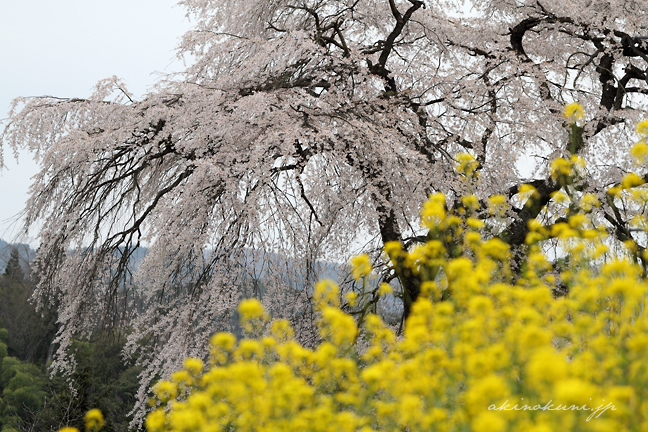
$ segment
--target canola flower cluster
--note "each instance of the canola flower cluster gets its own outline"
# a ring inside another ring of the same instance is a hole
[[[648,119],[644,119],[636,124],[635,129],[636,133],[640,136],[640,141],[634,146],[631,152],[632,156],[634,157],[637,164],[641,165],[645,165],[648,161],[648,144],[645,142],[648,137]]]
[[[212,336],[208,364],[193,358],[185,360],[185,367],[154,387],[153,411],[146,417],[148,432],[213,431],[464,431],[487,432],[510,431],[648,431],[648,317],[645,310],[648,284],[641,268],[631,259],[610,254],[606,231],[595,227],[589,212],[600,204],[594,195],[582,195],[577,203],[578,210],[563,222],[547,227],[532,220],[527,240],[528,254],[518,278],[513,282],[508,244],[496,238],[482,239],[485,221],[476,216],[480,201],[474,196],[463,197],[461,208],[448,212],[443,194],[432,195],[422,206],[421,223],[429,230],[428,241],[406,252],[397,241],[385,245],[385,253],[395,266],[404,266],[421,278],[421,295],[415,303],[400,337],[375,314],[366,315],[362,329],[340,307],[341,293],[336,283],[327,279],[315,284],[313,296],[322,343],[312,350],[295,342],[290,324],[282,319],[271,323],[260,302],[249,298],[238,307],[244,329],[267,327],[266,335],[238,340],[229,332]],[[543,251],[542,243],[550,238],[562,239],[565,253],[572,258],[569,268],[557,273]],[[372,270],[367,255],[351,260],[355,279],[367,277]],[[503,196],[490,198],[487,209],[491,217],[502,217],[508,204]],[[573,177],[580,160],[555,163],[556,176]],[[538,193],[529,185],[519,191],[529,202]],[[568,287],[568,295],[556,298],[551,293],[559,286]],[[367,348],[359,353],[357,339],[364,338]],[[565,201],[575,197],[563,192]]]
[[[563,114],[565,118],[569,124],[574,124],[578,120],[584,119],[585,111],[582,105],[577,102],[573,102],[568,104],[564,106]]]
[[[96,432],[103,428],[105,421],[102,412],[97,408],[89,410],[84,417],[85,424],[85,428],[86,432]],[[60,429],[59,428],[59,432],[80,432],[77,428],[73,427],[64,427]]]
[[[400,337],[375,314],[366,315],[361,326],[340,308],[342,298],[351,306],[363,299],[349,292],[343,297],[335,281],[323,280],[314,285],[313,298],[322,343],[312,350],[295,341],[289,321],[272,320],[258,300],[246,299],[238,307],[242,327],[250,336],[239,340],[231,333],[218,333],[211,337],[208,364],[197,358],[186,358],[183,369],[156,384],[146,425],[149,432],[229,431],[463,431],[486,432],[521,431],[648,431],[648,316],[646,312],[648,281],[639,261],[648,259],[628,240],[625,254],[612,254],[606,228],[594,220],[593,210],[601,205],[596,196],[573,189],[586,167],[582,158],[556,159],[551,166],[552,179],[561,187],[551,200],[566,207],[565,221],[544,225],[537,220],[530,220],[525,261],[516,275],[510,270],[511,254],[508,244],[497,238],[482,238],[494,220],[505,217],[509,203],[503,195],[491,196],[486,204],[489,220],[484,220],[483,203],[473,195],[461,197],[459,208],[448,210],[444,194],[434,194],[422,205],[421,224],[428,230],[427,241],[406,252],[398,241],[385,244],[384,251],[397,272],[405,269],[419,278],[421,291]],[[608,203],[622,201],[629,208],[643,208],[648,201],[644,177],[630,173],[608,191]],[[648,120],[636,125],[641,140],[631,151],[639,167],[648,163]],[[544,244],[550,239],[557,242],[570,264],[559,270],[545,254]],[[358,280],[370,277],[372,268],[369,256],[361,255],[351,259],[353,277]],[[468,155],[459,155],[457,169],[468,180],[476,178],[477,163]],[[531,184],[521,186],[518,196],[530,206],[539,196]],[[566,107],[565,116],[572,124],[583,117],[582,106],[574,104]],[[630,222],[636,229],[648,230],[648,220],[639,213]],[[378,295],[390,295],[393,288],[383,283]],[[561,289],[565,296],[553,297]]]

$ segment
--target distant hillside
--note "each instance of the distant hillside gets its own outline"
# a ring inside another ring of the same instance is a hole
[[[10,243],[0,238],[0,274],[4,272],[8,260],[9,260],[12,247],[17,247],[21,257],[21,261],[26,271],[27,264],[31,262],[35,257],[36,251],[27,244],[17,243]],[[140,264],[143,258],[145,257],[149,250],[141,246],[131,257],[131,268],[136,269]]]
[[[12,244],[0,239],[0,273],[4,272],[6,265],[10,257],[11,249],[13,246],[17,247],[21,258],[21,264],[24,268],[24,270],[27,270],[28,265],[34,258],[36,252],[27,244],[18,243]]]
[[[286,261],[290,263],[292,259],[284,257],[272,252],[262,252],[246,249],[245,256],[245,263],[259,279],[264,279],[267,275],[268,264],[281,266],[282,263]],[[16,243],[12,244],[4,240],[0,239],[0,275],[4,272],[5,268],[10,257],[12,247],[17,247],[21,257],[21,263],[27,273],[29,263],[34,259],[36,252],[28,244]],[[348,270],[345,264],[324,261],[320,261],[315,266],[316,270],[321,278],[330,278],[336,280],[340,280]],[[130,267],[133,271],[137,269],[150,250],[145,247],[140,247],[131,255]],[[209,257],[211,250],[204,250],[205,258]],[[300,286],[304,285],[306,281],[294,281]]]

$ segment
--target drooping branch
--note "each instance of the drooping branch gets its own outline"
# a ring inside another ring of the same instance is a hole
[[[426,6],[422,1],[416,0],[408,0],[412,5],[407,10],[404,15],[400,13],[396,5],[394,0],[388,0],[392,14],[396,21],[396,24],[384,42],[380,42],[380,55],[377,63],[375,64],[368,60],[369,69],[372,73],[381,77],[386,81],[385,92],[395,94],[398,90],[394,78],[390,76],[390,72],[387,68],[387,62],[394,48],[396,40],[401,34],[406,25],[408,24],[413,14],[419,9]]]

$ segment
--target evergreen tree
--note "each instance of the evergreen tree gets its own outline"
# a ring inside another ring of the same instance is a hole
[[[20,255],[17,247],[12,245],[10,254],[10,258],[5,269],[4,276],[9,278],[20,283],[24,280],[25,276],[20,264]]]
[[[50,346],[56,331],[56,315],[51,307],[37,311],[35,306],[30,300],[33,293],[35,284],[28,264],[24,267],[20,264],[23,259],[18,249],[15,245],[11,247],[10,257],[4,272],[0,277],[0,293],[2,300],[0,304],[0,326],[8,330],[7,344],[8,354],[20,360],[42,364],[46,362]]]

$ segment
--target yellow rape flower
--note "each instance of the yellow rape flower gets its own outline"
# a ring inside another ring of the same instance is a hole
[[[391,294],[393,291],[392,287],[388,284],[384,283],[381,283],[379,287],[378,295],[381,296],[388,295],[386,294]]]
[[[263,318],[267,315],[261,303],[258,299],[251,298],[249,299],[245,299],[241,301],[237,309],[237,310],[241,317],[241,319],[247,321],[247,320]]]
[[[468,153],[463,152],[456,156],[457,164],[455,168],[460,173],[464,175],[468,178],[472,177],[475,173],[479,167],[479,163],[473,156]]]
[[[641,177],[634,173],[630,173],[626,175],[623,177],[621,184],[624,189],[626,189],[634,187],[639,186],[645,183],[645,180]]]
[[[325,307],[322,311],[322,319],[324,323],[323,327],[320,330],[320,335],[324,338],[329,338],[336,346],[347,345],[354,342],[358,331],[355,321],[350,315],[345,314],[337,308],[333,307]]]
[[[631,152],[636,164],[639,165],[645,164],[648,159],[648,144],[642,140],[635,144],[632,149]]]
[[[242,339],[239,343],[237,348],[234,353],[235,358],[244,360],[261,359],[264,351],[263,346],[258,340],[252,339]]]
[[[370,259],[367,254],[360,254],[352,257],[350,261],[352,269],[352,274],[354,279],[358,280],[366,276],[373,270]]]
[[[636,228],[645,230],[648,226],[648,218],[647,218],[643,215],[636,215],[631,218],[629,224],[632,228]]]
[[[316,283],[314,287],[313,298],[317,307],[322,307],[327,304],[335,306],[339,306],[339,300],[338,296],[339,292],[339,287],[333,280],[329,279],[322,279]]]
[[[461,198],[462,202],[463,205],[467,208],[473,211],[478,209],[479,207],[479,202],[478,198],[474,195],[466,195]]]
[[[527,195],[533,196],[537,196],[538,192],[536,188],[532,185],[528,184],[522,184],[519,189],[519,194],[526,196]]]
[[[156,396],[159,400],[163,402],[167,402],[176,398],[178,394],[178,388],[176,383],[169,381],[164,380],[159,382],[153,387],[153,391]]]
[[[445,199],[445,195],[438,193],[430,195],[429,199],[424,203],[421,212],[421,218],[423,225],[430,229],[442,228],[442,223],[446,220]]]
[[[284,341],[292,339],[294,331],[288,320],[284,319],[279,319],[272,322],[271,327],[271,332],[274,337],[279,341]]]
[[[590,212],[595,207],[600,207],[600,203],[597,197],[593,194],[589,193],[584,193],[580,200],[579,206],[582,210],[586,212]]]
[[[477,416],[473,421],[471,430],[475,432],[502,432],[507,430],[507,422],[505,418],[500,414],[496,412],[490,411],[484,411]]]
[[[584,380],[576,378],[571,378],[557,381],[555,388],[556,401],[559,400],[561,404],[569,406],[572,405],[582,406],[586,404],[591,404],[591,400],[596,399],[599,393],[596,386]]]
[[[233,334],[225,332],[220,332],[213,335],[210,340],[211,346],[221,348],[227,351],[231,351],[236,344],[236,338]]]
[[[489,214],[494,215],[501,217],[505,216],[507,208],[506,205],[506,197],[498,194],[499,195],[493,195],[489,197]]]
[[[585,112],[583,106],[577,102],[573,102],[566,105],[565,106],[563,111],[563,115],[569,124],[574,124],[578,120],[583,118]]]
[[[473,229],[480,229],[484,227],[485,223],[480,219],[469,217],[471,218],[467,218],[466,223],[467,226]]]
[[[91,409],[84,415],[85,425],[86,431],[99,430],[103,427],[104,423],[104,418],[102,412],[98,409]]]
[[[571,175],[572,171],[572,167],[570,163],[566,159],[562,158],[557,158],[551,162],[551,177],[555,180],[560,176],[567,176]]]
[[[501,240],[497,238],[493,238],[483,243],[481,250],[485,255],[495,259],[499,261],[504,261],[508,259],[509,255],[509,245]]]
[[[193,376],[198,376],[202,371],[204,367],[204,364],[202,360],[195,358],[187,358],[184,362],[184,368]]]
[[[162,409],[157,409],[149,414],[146,419],[145,424],[148,431],[153,432],[157,432],[162,431],[166,422],[166,415]]]
[[[358,294],[354,291],[348,291],[344,296],[350,306],[355,306],[356,304],[356,299],[358,298]]]
[[[397,256],[402,250],[402,244],[398,241],[390,241],[386,243],[385,242],[384,249],[387,255],[391,258]]]
[[[635,125],[635,130],[637,134],[643,138],[648,137],[648,119],[644,119],[640,121]]]
[[[565,193],[562,191],[555,191],[557,192],[553,192],[551,196],[554,201],[559,204],[567,204],[569,201],[569,196]]]
[[[467,408],[470,412],[475,414],[484,412],[492,404],[496,404],[504,402],[510,394],[510,390],[505,379],[498,375],[494,374],[490,374],[482,378],[477,379],[471,384],[467,390],[465,399]]]
[[[588,226],[591,225],[590,219],[586,216],[582,214],[577,214],[570,216],[568,220],[568,224],[573,228],[580,229],[587,229]]]
[[[581,171],[585,169],[586,165],[587,165],[585,160],[581,157],[577,155],[572,155],[570,158],[570,162],[575,169],[579,171]]]
[[[190,385],[193,381],[191,376],[188,371],[184,370],[180,370],[172,373],[171,378],[175,383],[185,385]]]

